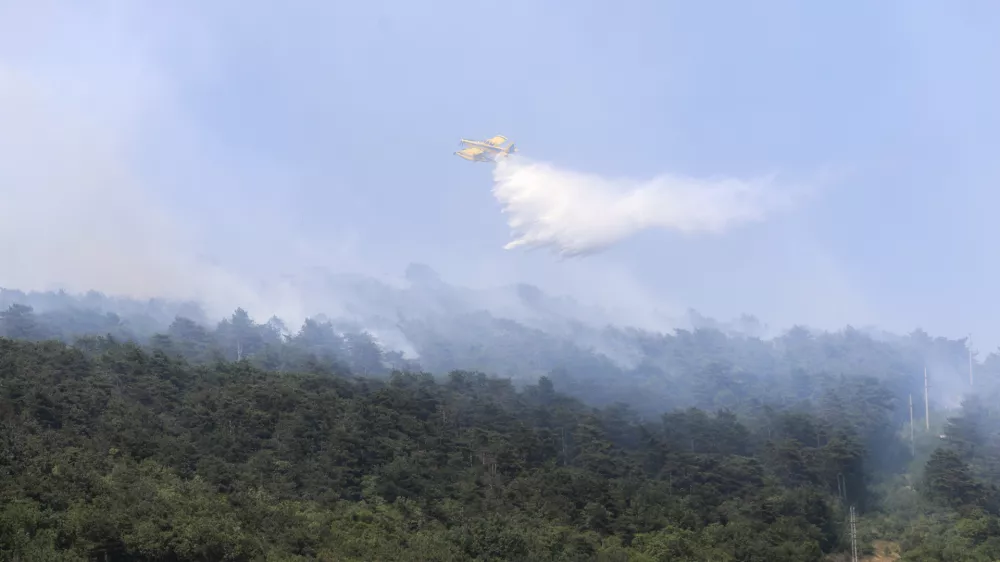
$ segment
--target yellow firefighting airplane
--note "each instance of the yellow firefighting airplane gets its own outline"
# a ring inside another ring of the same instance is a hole
[[[517,152],[514,142],[505,148],[501,147],[508,139],[500,134],[484,141],[477,141],[461,139],[461,145],[466,147],[461,150],[453,153],[467,160],[475,162],[495,162],[500,158],[508,156],[512,153]]]

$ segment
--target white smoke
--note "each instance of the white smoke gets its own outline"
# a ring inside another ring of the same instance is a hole
[[[239,305],[263,318],[275,313],[290,321],[302,317],[297,295],[282,283],[257,287],[229,268],[199,257],[201,245],[183,216],[167,208],[145,184],[134,146],[142,142],[141,128],[148,116],[162,110],[163,97],[155,76],[128,68],[114,68],[117,81],[80,80],[73,88],[63,87],[65,76],[9,62],[0,51],[0,228],[0,287],[33,290],[62,289],[75,294],[94,289],[111,295],[138,298],[192,299],[201,302],[209,316],[227,316]],[[86,69],[80,75],[97,75],[100,69]]]
[[[533,162],[522,157],[511,157],[498,162],[494,169],[494,196],[502,205],[514,238],[504,249],[549,247],[564,256],[583,255],[600,251],[644,229],[653,228],[672,229],[686,234],[719,233],[740,225],[761,220],[789,202],[786,196],[772,189],[770,178],[749,181],[729,178],[700,179],[668,175],[662,175],[649,180],[613,179],[561,169],[547,163]]]

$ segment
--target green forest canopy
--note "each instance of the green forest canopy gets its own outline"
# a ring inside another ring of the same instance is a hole
[[[900,544],[904,561],[996,560],[1000,555],[1000,439],[993,355],[977,365],[976,396],[950,408],[966,390],[967,342],[933,338],[919,331],[904,337],[872,336],[853,329],[819,334],[799,328],[769,340],[710,327],[664,334],[609,327],[604,342],[617,338],[634,355],[626,362],[560,336],[486,313],[411,319],[400,328],[417,351],[416,361],[385,347],[365,331],[324,318],[310,319],[292,333],[277,319],[258,324],[242,309],[213,327],[192,307],[186,315],[161,303],[116,302],[95,294],[36,309],[37,301],[10,302],[0,318],[0,550],[20,560],[727,560],[809,561],[843,552],[849,543],[845,518],[850,505],[859,509],[862,546],[870,551],[876,538]],[[929,364],[937,386],[930,433],[922,428],[922,368]],[[908,398],[918,398],[916,442],[910,443]],[[440,336],[444,332],[465,334],[459,341]]]

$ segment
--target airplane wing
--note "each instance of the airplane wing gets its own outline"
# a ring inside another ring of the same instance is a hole
[[[467,159],[476,157],[486,151],[482,148],[474,147],[468,147],[456,152],[460,156]]]
[[[498,135],[484,141],[484,142],[493,146],[498,146],[502,144],[507,141],[507,138],[501,135]]]

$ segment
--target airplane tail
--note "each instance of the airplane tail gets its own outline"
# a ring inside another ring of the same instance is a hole
[[[506,151],[507,155],[509,155],[517,151],[516,144],[512,143],[507,149]]]

